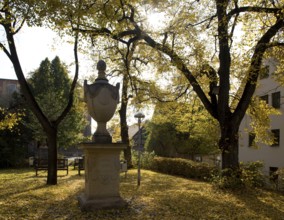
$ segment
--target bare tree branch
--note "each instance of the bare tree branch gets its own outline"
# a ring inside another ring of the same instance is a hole
[[[22,28],[26,20],[27,19],[23,19],[21,22],[20,26],[14,31],[14,34],[17,34]]]
[[[230,49],[233,43],[233,37],[232,39],[234,31],[237,24],[237,22],[239,14],[238,13],[235,17],[231,30],[230,34],[229,35],[231,41],[230,44]]]
[[[11,55],[5,46],[0,42],[0,48],[3,49],[4,52],[8,57],[12,62],[12,58]]]
[[[227,16],[228,16],[228,17],[230,21],[231,17],[237,14],[239,14],[245,12],[251,12],[264,13],[268,13],[275,14],[275,15],[279,13],[281,13],[282,8],[268,8],[260,7],[248,6],[246,7],[237,7],[230,11]]]
[[[271,43],[267,43],[266,46],[265,44],[266,48],[277,47],[277,46],[282,47],[284,46],[284,43],[280,42],[269,42]]]
[[[75,73],[71,86],[69,94],[68,102],[67,105],[61,114],[56,120],[55,122],[54,122],[57,127],[60,123],[66,116],[69,112],[73,104],[74,99],[74,95],[75,87],[76,87],[79,73],[79,69],[78,52],[78,37],[79,33],[77,32],[75,36],[74,49],[75,67]]]
[[[196,26],[200,25],[208,21],[209,21],[207,26],[205,27],[209,28],[211,23],[213,19],[217,17],[217,14],[211,16],[210,17],[203,20],[194,24],[190,23],[188,23],[185,27],[187,28],[191,26],[193,27]]]
[[[284,27],[284,23],[283,19],[278,19],[273,26],[270,27],[266,32],[260,39],[257,44],[252,58],[249,70],[249,75],[244,89],[243,94],[238,104],[234,113],[235,117],[235,120],[239,120],[240,121],[243,117],[253,95],[255,90],[257,79],[259,74],[259,70],[261,66],[263,55],[267,48],[267,45],[270,45],[269,41],[275,36],[280,29]],[[281,46],[283,46],[283,43],[281,43]]]
[[[54,123],[56,127],[60,124],[60,123],[66,116],[69,113],[74,101],[74,96],[75,86],[76,88],[79,73],[79,69],[78,52],[78,43],[79,33],[77,30],[75,33],[74,50],[75,68],[75,72],[74,76],[69,93],[68,103],[67,104],[65,108],[61,114],[55,121]],[[77,27],[79,27],[80,20],[79,16],[77,22]],[[79,3],[79,10],[81,7],[81,0]]]

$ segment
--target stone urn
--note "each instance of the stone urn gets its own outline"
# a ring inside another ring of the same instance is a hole
[[[104,61],[100,60],[97,64],[98,76],[94,84],[87,84],[87,80],[84,81],[84,97],[87,104],[88,111],[91,116],[97,123],[97,128],[93,136],[93,143],[112,143],[112,138],[108,131],[107,132],[106,126],[107,122],[112,118],[115,112],[117,105],[119,101],[119,90],[120,84],[118,83],[114,86],[110,85],[105,75],[106,65]]]
[[[127,206],[127,202],[120,196],[119,188],[120,182],[120,154],[122,150],[126,149],[126,144],[122,143],[112,143],[112,138],[106,128],[107,122],[113,117],[119,100],[119,83],[115,86],[110,85],[105,75],[106,66],[105,62],[100,60],[97,65],[98,72],[98,76],[94,83],[89,85],[85,79],[84,85],[84,94],[88,109],[88,111],[91,116],[97,123],[97,128],[93,136],[93,141],[91,142],[80,143],[80,148],[84,150],[85,184],[84,192],[78,196],[78,201],[82,211],[92,211],[102,209],[110,209],[123,208]]]

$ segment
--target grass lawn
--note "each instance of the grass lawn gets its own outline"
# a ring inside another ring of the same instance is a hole
[[[40,171],[37,178],[33,169],[21,169],[19,170],[0,170],[0,219],[92,219],[144,219],[167,219],[171,220],[196,219],[222,219],[226,220],[235,219],[272,219],[279,220],[284,219],[284,195],[273,192],[263,190],[259,190],[239,192],[225,192],[217,190],[210,184],[198,181],[185,179],[178,177],[161,174],[150,171],[142,170],[142,180],[140,188],[136,188],[136,170],[130,170],[126,178],[121,173],[121,194],[124,199],[128,201],[129,207],[122,210],[112,210],[92,212],[81,212],[78,206],[77,197],[83,190],[84,180],[84,176],[78,176],[77,171],[70,170],[69,175],[65,177],[65,171],[59,171],[58,185],[54,186],[48,186],[45,184],[47,172]]]

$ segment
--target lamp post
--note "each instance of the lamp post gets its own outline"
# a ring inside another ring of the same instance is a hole
[[[134,115],[135,118],[138,118],[139,139],[138,144],[138,172],[137,181],[137,185],[140,186],[141,174],[140,170],[141,166],[141,156],[142,140],[141,123],[142,119],[146,117],[145,116],[143,113],[139,112]]]

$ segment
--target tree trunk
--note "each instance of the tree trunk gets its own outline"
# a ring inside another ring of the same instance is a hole
[[[54,128],[47,134],[48,156],[48,170],[47,185],[56,185],[57,183],[57,130],[58,129]]]
[[[127,146],[127,147],[124,151],[124,158],[127,162],[127,166],[128,168],[132,168],[133,166],[132,161],[132,157],[130,144],[128,132],[128,128],[126,114],[127,105],[123,104],[123,101],[121,104],[121,107],[119,111],[120,118],[121,136],[122,143],[126,144]]]
[[[9,48],[9,50],[1,44],[1,49],[3,49],[5,53],[12,63],[19,82],[21,88],[21,92],[24,96],[30,108],[33,113],[37,118],[39,122],[42,126],[47,135],[48,143],[48,173],[47,184],[53,185],[57,184],[57,129],[59,124],[63,120],[70,110],[73,104],[73,96],[78,77],[79,69],[77,51],[78,37],[78,33],[76,33],[74,46],[75,66],[75,73],[74,77],[69,94],[69,99],[67,105],[61,114],[54,123],[52,126],[52,124],[43,112],[32,93],[26,80],[20,63],[14,39],[14,35],[18,32],[14,32],[14,22],[12,18],[16,19],[16,15],[11,12],[9,7],[3,7],[5,15],[8,20],[2,19],[1,25],[4,27]]]
[[[130,144],[128,132],[127,118],[127,114],[128,96],[128,91],[127,93],[128,88],[128,84],[129,80],[127,76],[124,75],[123,80],[122,94],[121,101],[121,107],[119,111],[120,119],[121,137],[122,143],[124,143],[128,146],[127,147],[124,151],[124,158],[127,162],[127,166],[128,168],[132,168],[133,166],[132,161],[132,157]]]
[[[233,170],[238,170],[239,168],[239,162],[238,135],[238,131],[239,125],[233,125],[233,123],[228,123],[222,128],[221,126],[221,137],[219,141],[219,148],[221,149],[222,155],[222,169],[226,169],[229,168]]]
[[[239,167],[239,161],[238,152],[239,154],[238,147],[238,141],[234,141],[236,142],[230,143],[228,150],[222,150],[222,169],[230,168],[234,170],[238,169]]]

